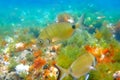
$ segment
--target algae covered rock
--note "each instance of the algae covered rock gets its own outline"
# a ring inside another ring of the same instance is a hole
[[[89,80],[102,80],[100,79],[105,80],[114,80],[113,77],[114,72],[120,69],[120,64],[118,63],[104,63],[100,64],[97,64],[96,66],[96,70],[90,72],[90,76]]]
[[[22,80],[17,74],[16,72],[11,72],[7,74],[5,79],[3,80]]]

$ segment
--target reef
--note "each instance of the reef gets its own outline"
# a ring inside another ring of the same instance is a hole
[[[76,76],[71,75],[67,73],[71,72],[71,74],[79,73],[77,71],[73,73],[73,72],[69,70],[74,69],[71,65],[78,64],[81,62],[79,61],[76,63],[75,61],[81,56],[85,54],[91,54],[94,58],[95,60],[94,65],[92,63],[91,65],[87,65],[87,67],[92,65],[93,65],[94,70],[93,68],[88,72],[85,74],[81,76],[77,77],[78,80],[118,80],[120,79],[120,46],[119,48],[120,42],[120,22],[118,22],[118,24],[114,23],[112,24],[116,24],[115,27],[111,26],[110,23],[111,22],[105,23],[107,20],[103,14],[94,14],[90,13],[85,15],[84,19],[83,26],[76,29],[70,37],[66,39],[62,39],[59,41],[47,40],[43,42],[43,43],[39,41],[40,36],[39,36],[45,28],[29,28],[31,27],[26,28],[22,28],[14,30],[13,29],[12,35],[4,34],[4,35],[0,37],[0,80],[9,80],[7,79],[14,80],[59,80],[62,76],[63,73],[66,72],[66,74],[67,75],[62,78],[62,80],[72,80],[76,78]],[[78,20],[78,15],[77,18],[66,13],[63,13],[58,15],[57,20],[58,18],[58,22],[52,22],[57,24],[58,26],[54,26],[56,27],[60,26],[58,24],[64,22],[71,25],[76,23],[78,21],[69,22],[70,19],[74,20],[72,19]],[[51,32],[53,38],[59,36],[60,32],[56,32],[54,36]],[[43,34],[51,35],[49,33],[51,30],[49,29],[45,29],[49,31]],[[65,35],[68,34],[67,36],[69,36],[70,32],[71,31],[66,31]],[[56,31],[53,29],[58,29],[53,26],[52,31]],[[81,67],[76,65],[79,70]],[[86,74],[87,75],[88,73],[89,77],[87,78]],[[86,57],[84,59],[87,61]],[[61,30],[63,29],[58,28]]]

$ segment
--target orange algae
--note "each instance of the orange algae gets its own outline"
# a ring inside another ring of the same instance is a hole
[[[34,68],[32,64],[29,68],[29,72],[33,71]]]
[[[38,58],[34,60],[34,62],[33,67],[36,69],[40,69],[44,64],[45,66],[46,61],[40,57],[38,57]]]
[[[51,65],[54,66],[55,66],[56,62],[56,61],[53,60]]]
[[[4,61],[8,61],[9,59],[10,58],[6,55],[3,56],[4,60]]]
[[[26,78],[26,80],[33,80],[31,75],[28,75]]]
[[[116,78],[116,80],[120,80],[120,78]]]
[[[94,46],[92,47],[88,45],[86,45],[85,48],[89,53],[91,53],[96,57],[100,57],[102,52],[101,52],[100,48]]]
[[[34,57],[37,57],[41,55],[42,53],[42,51],[40,50],[38,50],[33,53]]]
[[[27,61],[26,60],[22,60],[19,62],[25,65]]]
[[[40,57],[37,57],[34,61],[34,62],[29,68],[29,75],[27,75],[26,80],[33,80],[39,78],[39,77],[41,73],[40,70],[41,72],[41,67],[45,65],[46,63],[46,61]]]
[[[46,78],[49,76],[50,72],[50,70],[49,69],[45,69],[44,72],[43,77]]]
[[[8,43],[4,40],[2,40],[0,44],[2,46],[4,46]]]
[[[114,51],[112,47],[110,45],[110,48],[94,47],[96,46],[93,46],[93,47],[88,45],[84,47],[86,48],[85,49],[90,53],[95,56],[98,63],[104,63],[113,62]]]
[[[57,51],[60,49],[60,45],[54,45],[52,48],[52,50]]]

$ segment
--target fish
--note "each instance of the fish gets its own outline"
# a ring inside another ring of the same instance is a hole
[[[62,22],[74,23],[74,21],[71,15],[67,13],[61,13],[63,14],[58,14],[56,22],[59,22],[57,23]]]
[[[76,29],[79,28],[82,21],[80,21],[84,19],[80,19],[83,18],[83,15],[82,15],[76,24],[67,23],[67,22],[54,23],[49,25],[41,31],[38,39],[38,43],[41,45],[44,43],[49,43],[52,42],[50,43],[60,42],[69,38],[73,35]]]
[[[82,55],[75,60],[68,69],[65,69],[56,64],[56,65],[58,68],[60,72],[59,73],[58,79],[56,80],[62,80],[65,76],[70,75],[72,76],[74,80],[76,80],[82,76],[83,76],[89,73],[89,71],[93,69],[94,71],[95,62],[95,58],[92,54],[86,53]]]
[[[75,26],[70,24],[71,23],[62,22],[60,23],[55,23],[51,25],[50,25],[46,28],[40,33],[40,39],[47,40],[48,39],[52,41],[53,42],[60,40],[64,40],[70,37],[70,35],[71,37],[75,29]]]

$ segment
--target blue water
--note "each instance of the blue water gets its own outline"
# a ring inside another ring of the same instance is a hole
[[[45,25],[54,22],[56,17],[59,13],[66,12],[78,17],[83,13],[91,13],[100,12],[104,14],[106,16],[115,18],[117,17],[118,19],[115,20],[118,20],[119,18],[120,16],[120,0],[0,0],[0,27],[4,27],[2,26],[8,27],[12,26],[19,27],[36,26],[47,26]]]

